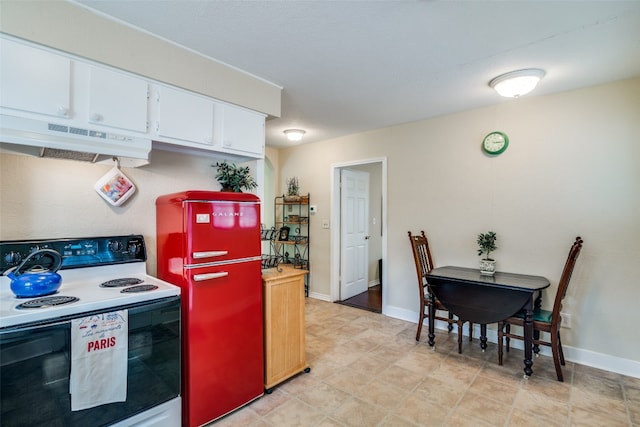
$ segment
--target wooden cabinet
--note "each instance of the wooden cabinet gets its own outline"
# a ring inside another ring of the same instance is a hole
[[[212,147],[215,141],[214,134],[214,102],[210,99],[184,91],[162,86],[157,89],[156,101],[158,105],[156,127],[157,136],[162,140],[166,138],[200,145]]]
[[[222,147],[225,151],[263,155],[264,151],[265,137],[265,116],[261,114],[229,105],[225,105],[222,109],[223,119],[223,132]]]
[[[264,270],[262,274],[263,284],[264,317],[265,385],[265,391],[269,394],[274,386],[302,371],[309,372],[310,368],[306,362],[305,345],[305,315],[304,278],[307,271],[286,266],[281,268]]]
[[[63,118],[68,118],[71,112],[71,59],[43,50],[30,47],[23,44],[0,38],[0,50],[2,54],[0,58],[0,106],[21,112],[39,114]]]
[[[87,113],[87,121],[93,124],[138,132],[142,134],[148,133],[148,93],[149,85],[147,81],[141,78],[95,66],[89,66],[89,95]]]
[[[154,138],[154,148],[158,148],[195,154],[227,155],[244,160],[264,158],[265,140],[265,114],[250,110],[107,66],[41,47],[0,36],[0,113],[13,116],[109,133],[121,140],[129,136]]]

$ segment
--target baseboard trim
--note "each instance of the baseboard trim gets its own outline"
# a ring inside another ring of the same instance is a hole
[[[584,349],[563,345],[563,349],[566,360],[575,363],[624,375],[636,378],[640,378],[640,361],[622,358],[615,356]],[[419,313],[397,307],[387,306],[383,306],[382,311],[384,315],[417,324]],[[487,329],[487,340],[493,343],[497,343],[497,329]],[[523,350],[524,346],[522,340],[511,340],[511,347]],[[447,323],[442,321],[436,321],[435,327],[440,330],[447,331]],[[552,357],[551,351],[549,347],[542,346],[540,354]],[[473,334],[475,338],[480,336],[480,325],[474,325]],[[468,332],[463,332],[463,336],[468,336]],[[468,331],[467,327],[462,330]]]

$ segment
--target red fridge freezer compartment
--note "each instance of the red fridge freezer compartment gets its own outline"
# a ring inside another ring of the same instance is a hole
[[[183,266],[213,263],[261,256],[260,229],[260,205],[259,198],[253,194],[203,191],[187,191],[161,196],[156,200],[158,252],[163,254],[163,264],[158,266],[159,274],[164,273],[181,276]]]
[[[198,426],[218,418],[248,403],[263,394],[264,388],[262,291],[261,286],[261,264],[259,260],[243,263],[185,269],[185,275],[188,279],[188,297],[183,299],[183,312],[186,320],[183,324],[183,396],[185,396],[187,426]]]

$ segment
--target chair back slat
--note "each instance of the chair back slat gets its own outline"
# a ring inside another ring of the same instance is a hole
[[[562,273],[558,286],[554,303],[552,319],[555,321],[560,318],[560,312],[562,308],[562,302],[566,294],[568,287],[577,259],[582,247],[583,241],[578,235],[575,240],[570,249],[569,254]]]
[[[411,242],[414,259],[415,263],[418,282],[421,294],[424,294],[424,288],[426,285],[426,276],[433,268],[433,262],[427,238],[423,230],[420,235],[413,235],[409,230],[408,235]]]

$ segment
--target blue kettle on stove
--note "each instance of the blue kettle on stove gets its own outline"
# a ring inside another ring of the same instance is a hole
[[[62,283],[62,277],[57,273],[62,263],[62,257],[59,252],[52,249],[40,249],[29,254],[20,265],[5,272],[6,276],[11,280],[10,287],[12,292],[19,298],[28,298],[45,296],[55,293],[60,287]]]

